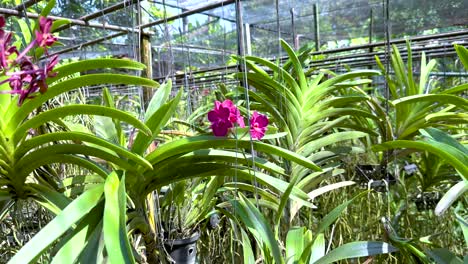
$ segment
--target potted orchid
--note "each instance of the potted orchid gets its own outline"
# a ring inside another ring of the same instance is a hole
[[[165,231],[165,248],[172,259],[178,263],[195,263],[197,252],[196,244],[201,235],[197,225],[202,221],[208,219],[214,206],[217,202],[216,194],[223,185],[223,181],[213,177],[207,181],[201,180],[187,180],[172,184],[168,188],[160,198],[161,209],[161,213],[163,220],[163,228]],[[226,137],[231,134],[236,139],[238,133],[246,127],[244,119],[236,105],[231,100],[227,99],[223,101],[215,101],[213,109],[208,112],[207,116],[213,134],[217,137]],[[250,129],[246,131],[238,138],[244,138],[249,131],[252,140],[261,140],[265,135],[268,123],[268,119],[266,116],[254,111],[250,119]],[[236,126],[240,129],[236,130]]]

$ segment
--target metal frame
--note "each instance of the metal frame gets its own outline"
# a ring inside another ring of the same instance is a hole
[[[242,22],[240,0],[224,0],[187,11],[181,7],[182,12],[176,15],[144,24],[137,25],[135,28],[131,28],[94,22],[90,21],[130,6],[138,4],[140,0],[123,0],[123,1],[93,13],[85,15],[76,20],[57,16],[50,16],[53,20],[68,19],[71,24],[60,27],[57,31],[64,30],[73,26],[80,26],[110,30],[115,33],[54,52],[50,55],[62,54],[106,41],[127,34],[152,34],[143,30],[151,27],[187,17],[194,14],[202,13],[208,16],[222,18],[215,15],[206,13],[206,11],[225,6],[235,4],[237,16],[237,20],[223,19],[237,24],[238,34],[238,53],[244,54],[245,44],[242,38],[245,29]],[[373,31],[372,7],[370,13],[369,43],[361,45],[330,50],[322,50],[310,53],[313,55],[327,55],[326,59],[313,61],[309,66],[333,69],[340,67],[344,64],[355,67],[368,67],[375,64],[374,55],[383,57],[385,45],[391,44],[400,45],[405,43],[407,39],[400,39],[376,42],[372,42]],[[420,56],[417,52],[426,51],[427,56],[434,57],[452,56],[455,52],[447,50],[451,44],[442,44],[427,46],[425,41],[435,40],[452,41],[466,41],[461,44],[467,47],[468,29],[454,32],[414,37],[410,39],[414,45],[422,43],[423,47],[417,47],[413,49],[414,57]],[[238,66],[224,66],[205,69],[184,74],[173,74],[169,76],[175,80],[187,78],[204,82],[216,81],[218,76],[223,78],[227,75],[239,70]],[[37,18],[39,14],[25,12],[27,8],[42,0],[29,0],[11,9],[0,8],[0,14],[11,16]],[[318,22],[318,7],[314,6],[314,16],[315,31],[313,40],[317,42],[316,46],[320,47],[320,40]],[[250,24],[250,28],[268,30],[260,25]],[[294,20],[299,17],[292,12],[290,19]],[[203,73],[212,73],[209,77],[203,76],[197,77]],[[162,80],[167,77],[160,76],[153,79]],[[192,47],[199,49],[211,50],[205,47]],[[293,27],[291,35],[297,35]],[[151,1],[159,4],[163,3],[159,1]],[[288,57],[283,57],[279,59],[283,61]],[[229,51],[221,50],[228,55]],[[190,44],[182,46],[190,48]],[[401,55],[406,56],[404,50]],[[283,35],[289,32],[282,32]]]

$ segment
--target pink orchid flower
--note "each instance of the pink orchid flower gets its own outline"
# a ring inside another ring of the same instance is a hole
[[[230,128],[232,128],[236,122],[240,127],[245,127],[244,119],[240,114],[240,112],[231,100],[226,100],[222,102],[215,101],[215,108],[208,113],[208,119],[211,123],[211,127],[215,136],[226,136],[228,133]]]
[[[254,111],[250,119],[250,134],[253,140],[254,139],[261,140],[264,136],[267,129],[267,126],[269,122],[267,116],[260,114],[256,111]]]
[[[208,119],[211,123],[211,127],[215,136],[226,136],[229,130],[229,129],[234,126],[230,120],[230,108],[227,107],[220,102],[216,100],[214,109],[208,112]]]
[[[51,34],[51,30],[53,21],[52,19],[43,17],[40,17],[39,22],[39,31],[36,31],[36,44],[40,47],[41,47],[45,48],[50,47],[57,41],[57,37]]]
[[[222,105],[225,107],[229,108],[230,112],[229,119],[232,124],[236,123],[240,126],[238,127],[244,128],[245,126],[244,120],[242,116],[241,117],[240,112],[238,109],[233,103],[231,100],[227,99],[228,100],[223,101]]]

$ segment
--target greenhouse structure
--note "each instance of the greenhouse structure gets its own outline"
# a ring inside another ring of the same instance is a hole
[[[84,263],[184,263],[309,264],[346,263],[468,264],[468,0],[334,0],[0,0],[0,263]]]

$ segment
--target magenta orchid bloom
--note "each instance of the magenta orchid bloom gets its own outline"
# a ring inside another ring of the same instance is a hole
[[[256,111],[254,111],[250,119],[250,134],[253,140],[254,139],[261,140],[264,136],[269,122],[268,119],[265,115],[260,114]]]
[[[53,20],[49,18],[41,17],[40,16],[39,23],[39,31],[36,31],[36,44],[40,47],[41,47],[45,48],[50,47],[57,41],[57,37],[51,34],[50,30],[51,31]]]
[[[2,29],[1,29],[4,25],[4,22],[3,23],[0,20],[0,69],[7,69],[10,63],[9,57],[14,53],[18,54],[17,49],[15,46],[10,46],[10,44],[12,37],[12,33],[7,33]],[[5,18],[1,17],[0,18],[4,18],[3,19],[3,22]]]
[[[237,123],[241,127],[245,127],[244,119],[240,114],[240,112],[231,100],[226,100],[222,102],[215,101],[215,108],[208,113],[208,119],[211,123],[211,127],[215,136],[226,136],[228,133],[230,128],[234,127],[234,124]]]
[[[229,130],[233,125],[231,121],[230,120],[230,108],[227,107],[220,102],[216,100],[214,109],[208,112],[208,119],[211,123],[211,127],[215,136],[226,136]]]
[[[240,112],[236,106],[235,106],[231,100],[227,99],[221,104],[225,107],[229,108],[230,112],[229,119],[232,124],[236,123],[242,128],[246,127],[245,126],[244,120],[243,118],[240,114]]]
[[[54,56],[49,59],[41,66],[36,65],[27,54],[35,47],[42,47],[46,52],[48,47],[52,46],[54,42],[58,39],[50,33],[53,21],[44,17],[40,17],[39,22],[39,31],[36,31],[36,39],[30,43],[19,53],[16,46],[9,46],[12,38],[12,33],[7,33],[2,29],[5,25],[5,18],[0,16],[0,69],[7,78],[0,82],[0,85],[4,83],[9,83],[11,91],[0,91],[3,94],[7,93],[19,95],[18,104],[20,107],[26,99],[34,98],[39,91],[42,94],[46,92],[48,87],[46,79],[57,75],[53,70],[58,61],[58,56]],[[9,57],[14,54],[18,55],[13,61]]]

